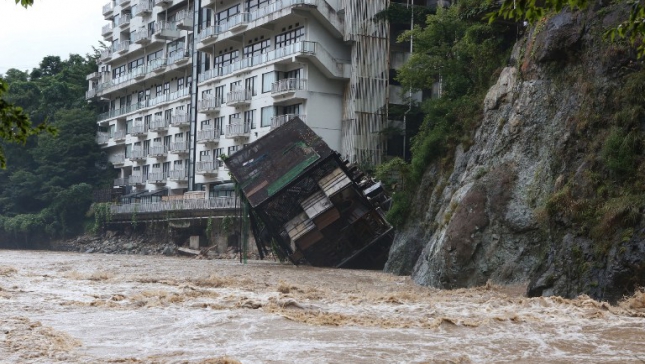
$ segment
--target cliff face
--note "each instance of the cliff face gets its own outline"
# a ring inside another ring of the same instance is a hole
[[[385,270],[399,274],[410,274],[418,284],[446,288],[466,287],[485,284],[489,280],[498,283],[530,282],[528,294],[574,296],[584,292],[598,298],[614,300],[645,282],[645,203],[638,199],[645,195],[637,176],[645,169],[640,141],[645,127],[643,94],[638,97],[640,70],[627,46],[613,45],[602,40],[603,29],[616,23],[626,10],[603,8],[580,13],[560,13],[531,28],[515,46],[510,62],[484,100],[482,124],[475,132],[472,146],[457,148],[451,168],[430,165],[416,196],[411,219],[397,235]],[[622,179],[606,167],[605,145],[611,133],[636,136],[632,162],[636,171]],[[616,115],[628,108],[635,111],[624,122],[618,121]],[[614,187],[631,191],[620,196],[613,192]],[[629,206],[621,207],[620,197],[632,200]],[[590,211],[579,211],[583,205]],[[621,222],[629,216],[629,224]]]

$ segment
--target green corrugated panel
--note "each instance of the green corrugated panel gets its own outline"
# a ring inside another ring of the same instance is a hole
[[[295,166],[290,170],[273,183],[267,187],[268,196],[272,196],[281,189],[296,178],[307,168],[320,158],[319,154],[315,154],[310,156],[306,159]]]

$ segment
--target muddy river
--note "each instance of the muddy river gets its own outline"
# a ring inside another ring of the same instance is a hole
[[[0,363],[391,363],[610,363],[645,363],[645,294],[637,294],[614,306],[583,297],[573,300],[558,298],[525,298],[521,288],[493,286],[447,291],[418,287],[408,278],[376,272],[296,267],[271,261],[252,261],[245,265],[235,261],[208,260],[146,256],[13,251],[0,251]]]

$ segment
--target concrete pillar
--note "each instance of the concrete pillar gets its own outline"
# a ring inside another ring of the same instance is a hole
[[[192,249],[198,250],[199,248],[199,236],[190,236],[190,240],[189,247]]]

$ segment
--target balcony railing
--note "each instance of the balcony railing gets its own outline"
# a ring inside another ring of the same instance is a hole
[[[136,16],[140,16],[147,13],[151,13],[152,11],[153,6],[151,2],[151,1],[140,0],[135,13],[134,15]]]
[[[109,134],[106,132],[97,132],[96,140],[98,144],[106,144],[110,138],[109,139]]]
[[[95,97],[97,93],[97,89],[91,89],[87,91],[86,92],[85,97],[86,99],[90,99]]]
[[[203,143],[214,142],[219,141],[221,133],[220,129],[204,129],[197,132],[197,142],[199,143]]]
[[[172,2],[172,0],[155,0],[155,5],[160,6],[161,6],[173,3]]]
[[[115,23],[116,26],[121,27],[123,27],[128,26],[131,20],[131,15],[129,14],[122,14]]]
[[[169,173],[169,179],[173,181],[186,181],[188,178],[188,170],[186,169],[178,169],[176,170],[171,170]]]
[[[171,125],[178,127],[189,126],[190,124],[190,114],[186,113],[180,113],[178,114],[172,115],[171,120]]]
[[[246,58],[225,66],[212,69],[201,74],[197,82],[202,82],[211,79],[232,74],[244,69],[261,65],[266,64],[285,57],[292,56],[299,53],[302,54],[315,55],[317,50],[322,49],[322,47],[317,46],[317,42],[306,41],[301,41],[284,47],[278,48],[269,52],[252,57]]]
[[[168,39],[172,39],[180,37],[180,32],[175,22],[159,21],[155,27],[155,35],[161,38]]]
[[[110,157],[110,162],[114,165],[123,165],[125,162],[125,154],[121,153],[117,154],[116,154]]]
[[[245,122],[241,119],[237,118],[233,118],[230,124],[226,126],[226,130],[225,134],[226,138],[248,137],[250,133],[250,122]]]
[[[287,122],[295,117],[299,117],[301,120],[306,121],[306,115],[304,114],[286,114],[282,115],[278,115],[271,118],[271,130],[281,126]]]
[[[167,131],[168,128],[170,124],[170,120],[162,117],[158,117],[158,118],[153,119],[151,123],[150,124],[149,131],[157,132],[162,131]]]
[[[148,177],[147,179],[148,183],[152,183],[165,182],[166,178],[166,174],[161,171],[153,171],[149,173],[148,172]]]
[[[140,175],[130,175],[127,180],[127,184],[132,186],[145,184],[142,176]]]
[[[97,71],[98,72],[93,72],[87,75],[86,78],[87,81],[93,80],[97,80],[101,78],[101,73]]]
[[[143,27],[138,30],[132,33],[131,38],[132,42],[139,44],[144,44],[150,42],[150,35],[148,30],[144,27]]]
[[[218,35],[221,33],[221,27],[218,25],[214,25],[208,27],[204,29],[199,33],[197,37],[198,37],[197,40],[205,44],[216,40]]]
[[[179,141],[171,143],[169,152],[173,153],[178,154],[186,153],[189,151],[189,147],[187,141]]]
[[[134,161],[141,160],[145,160],[148,154],[143,152],[145,151],[141,148],[133,148],[131,151],[129,158],[129,159]]]
[[[216,174],[218,171],[218,161],[200,161],[196,163],[196,173],[201,174]]]
[[[231,30],[232,31],[246,27],[251,19],[250,13],[246,12],[242,12],[237,14],[232,17],[224,24],[220,24],[222,27],[222,32],[224,31]]]
[[[167,63],[170,64],[178,63],[183,62],[190,60],[189,54],[182,49],[176,51],[169,56],[168,59]]]
[[[112,23],[108,23],[110,24],[107,24],[102,27],[102,31],[101,35],[104,36],[106,36],[112,33],[113,27]]]
[[[129,49],[130,44],[130,40],[123,40],[114,45],[114,51],[118,52],[119,53],[124,53],[128,51]]]
[[[167,147],[164,145],[154,145],[150,147],[148,154],[148,156],[156,157],[163,156],[167,155]]]
[[[250,103],[252,98],[253,94],[252,90],[248,89],[238,89],[227,93],[227,105],[232,106],[238,106]]]
[[[125,7],[129,5],[130,4],[130,0],[119,0],[119,4],[121,7]]]
[[[232,209],[239,205],[236,197],[216,197],[218,198],[202,199],[188,199],[164,201],[149,203],[141,203],[117,205],[115,204],[110,206],[111,214],[131,214],[135,212],[138,213],[150,213],[170,211],[191,210],[203,210],[226,209]]]
[[[137,137],[139,136],[143,136],[147,134],[147,132],[144,124],[136,124],[131,127],[129,131],[130,135],[133,136]]]
[[[114,179],[113,186],[117,187],[122,186],[126,186],[127,184],[127,178],[116,178],[118,179]]]
[[[199,112],[203,112],[204,113],[217,111],[221,108],[222,102],[223,101],[219,98],[211,97],[213,98],[209,98],[203,99],[198,101],[198,108]]]
[[[99,58],[101,61],[105,61],[112,57],[112,49],[103,49],[100,54],[100,58]]]
[[[106,17],[111,15],[113,11],[114,7],[113,6],[113,2],[111,1],[102,6],[102,14]]]
[[[115,141],[120,140],[124,140],[126,136],[126,130],[122,130],[124,129],[120,130],[116,130],[114,133],[113,138]]]
[[[182,10],[177,13],[175,17],[176,22],[178,28],[186,30],[193,30],[193,19],[194,13],[192,9],[188,9],[190,10]]]
[[[271,92],[274,94],[289,92],[292,92],[300,90],[305,90],[307,85],[306,79],[296,78],[290,78],[286,79],[283,79],[273,83]]]
[[[148,72],[152,72],[162,70],[165,68],[166,64],[166,58],[158,58],[148,62]]]

